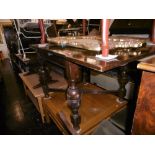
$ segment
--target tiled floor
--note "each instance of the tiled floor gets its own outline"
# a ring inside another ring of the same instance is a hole
[[[22,83],[17,74],[13,71],[12,67],[9,62],[9,60],[4,60],[6,61],[0,62],[0,67],[2,74],[3,78],[3,82],[0,85],[0,134],[9,135],[58,135],[62,133],[57,129],[57,128],[53,122],[49,125],[44,125],[42,124],[40,115],[31,101],[26,97],[24,93],[24,89]]]

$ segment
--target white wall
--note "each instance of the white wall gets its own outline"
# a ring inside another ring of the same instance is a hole
[[[0,51],[4,52],[3,53],[4,58],[9,58],[9,51],[6,44],[5,38],[3,32],[3,25],[5,25],[5,24],[10,22],[10,20],[8,19],[0,19],[0,34],[2,38],[3,43],[1,44],[0,42]]]
[[[9,51],[6,44],[5,39],[2,28],[2,26],[0,26],[0,34],[2,37],[3,44],[0,44],[0,51],[2,51],[4,58],[9,58]]]

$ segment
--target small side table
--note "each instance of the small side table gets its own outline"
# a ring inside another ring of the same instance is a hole
[[[114,95],[110,94],[82,94],[81,97],[81,108],[79,109],[79,113],[81,117],[80,130],[76,132],[73,127],[70,118],[71,114],[71,110],[68,105],[67,102],[65,94],[65,93],[58,92],[60,93],[54,92],[56,93],[51,94],[51,99],[43,99],[44,104],[43,104],[46,115],[46,121],[50,121],[51,118],[63,134],[78,134],[83,135],[91,134],[99,125],[102,121],[108,119],[115,114],[121,110],[126,107],[127,103],[126,101],[122,103],[118,103],[117,100],[118,97]],[[103,89],[99,87],[89,83],[85,84],[80,84],[79,88],[88,89],[94,89],[101,90]],[[60,114],[64,114],[63,120]]]
[[[19,75],[23,82],[24,87],[26,95],[29,97],[34,104],[38,111],[41,115],[42,122],[45,123],[45,115],[43,107],[43,102],[44,94],[42,88],[43,87],[41,87],[34,89],[33,87],[37,85],[39,82],[39,78],[38,74],[33,74],[25,76],[23,75],[27,73],[26,72],[24,73],[20,73]],[[67,88],[67,83],[63,76],[60,75],[54,72],[51,72],[53,80],[57,80],[59,81],[51,84],[49,84],[50,89],[51,88],[63,88],[63,89]]]

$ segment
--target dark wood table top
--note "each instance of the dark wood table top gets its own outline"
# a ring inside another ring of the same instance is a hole
[[[37,45],[33,45],[33,48],[37,48],[40,52],[42,52],[50,54],[54,56],[58,56],[63,58],[74,63],[97,71],[102,72],[125,65],[129,63],[134,61],[138,61],[139,59],[144,58],[147,56],[155,54],[155,46],[148,46],[140,48],[139,48],[137,53],[141,52],[140,53],[140,54],[133,53],[137,51],[137,49],[131,49],[131,54],[127,55],[128,54],[120,55],[115,59],[108,61],[102,60],[95,57],[97,55],[95,54],[100,54],[99,52],[86,50],[70,47],[64,47],[66,48],[55,46],[56,45],[47,44],[47,46],[45,47],[41,47]],[[120,50],[122,54],[123,53],[128,53],[130,52],[126,49],[116,49],[108,51],[111,54],[116,54],[116,52]]]

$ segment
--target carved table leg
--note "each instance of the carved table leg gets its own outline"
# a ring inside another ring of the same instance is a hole
[[[120,87],[119,88],[119,98],[118,100],[121,104],[124,100],[124,98],[126,94],[126,88],[125,87],[128,82],[128,80],[127,69],[128,69],[126,65],[124,66],[123,66],[120,68],[120,72],[118,78],[118,82]]]
[[[80,106],[81,98],[79,89],[76,87],[76,84],[74,80],[72,80],[70,85],[67,91],[67,100],[72,112],[72,115],[69,117],[71,117],[71,121],[73,125],[73,127],[75,130],[79,130],[80,128],[79,124],[81,123],[81,118],[78,111]]]
[[[45,95],[45,97],[49,97],[48,90],[48,85],[47,80],[45,67],[43,66],[41,66],[39,70],[39,80],[42,87],[43,91]]]
[[[48,70],[45,66],[45,62],[40,53],[39,49],[36,50],[37,53],[38,61],[40,65],[39,70],[38,68],[39,80],[39,84],[38,84],[32,88],[34,88],[34,89],[39,87],[40,85],[42,88],[46,98],[50,97],[49,96],[48,91],[48,81],[50,74],[49,76],[49,71]]]
[[[81,71],[78,65],[74,64],[70,62],[66,62],[67,79],[69,80],[69,86],[67,90],[67,100],[69,105],[71,109],[72,114],[71,115],[71,121],[74,129],[77,131],[80,129],[81,118],[78,111],[79,111],[81,99],[80,92],[78,88],[76,86],[76,82],[80,80],[78,79],[81,79]]]

